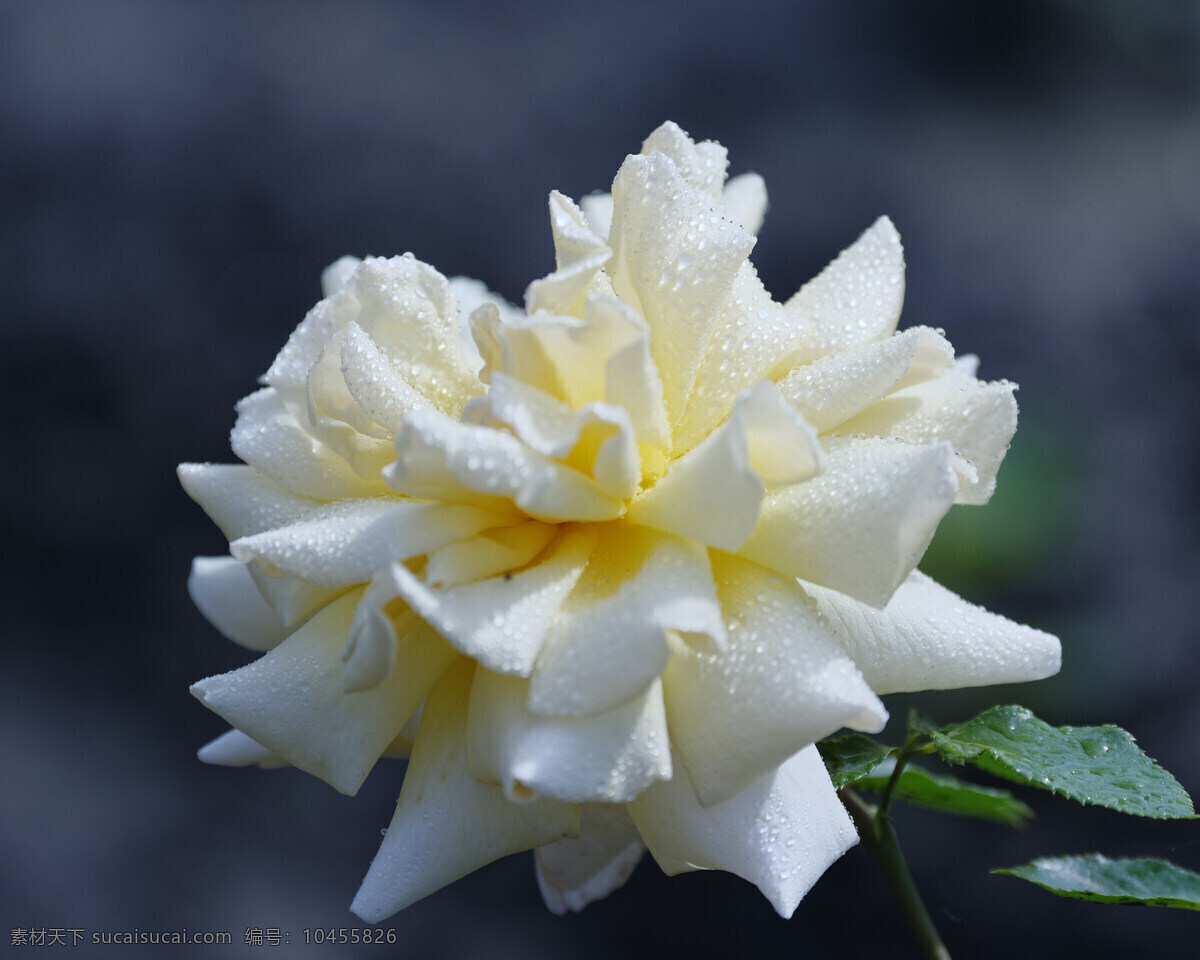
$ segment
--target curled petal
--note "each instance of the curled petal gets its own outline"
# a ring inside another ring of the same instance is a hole
[[[708,808],[701,806],[687,777],[677,775],[670,781],[655,785],[627,807],[642,838],[665,874],[672,875],[697,869],[716,869],[731,872],[755,884],[783,918],[790,918],[798,903],[824,871],[858,840],[856,832],[831,783],[815,747],[809,746],[729,800]]]
[[[361,262],[361,258],[350,256],[342,256],[322,272],[321,281],[323,297],[328,298],[333,296],[345,288],[350,278]]]
[[[321,588],[368,582],[376,572],[392,562],[422,555],[447,543],[469,537],[491,527],[520,522],[510,515],[495,513],[469,505],[404,501],[391,498],[343,501],[309,512],[288,525],[234,541],[231,545],[232,554],[244,563],[255,559]]]
[[[728,163],[726,148],[712,140],[695,144],[686,132],[674,122],[667,121],[650,134],[643,143],[641,153],[645,157],[656,152],[670,157],[686,182],[715,204],[721,201]]]
[[[739,224],[750,236],[757,236],[762,226],[768,205],[767,192],[763,178],[755,173],[746,173],[729,179],[725,185],[722,195],[726,217]]]
[[[910,329],[884,340],[861,345],[795,368],[778,382],[780,394],[822,434],[850,419],[895,390],[936,377],[948,369],[953,359],[953,350],[941,335],[929,328],[920,327]]]
[[[418,649],[410,649],[405,671],[396,671],[374,691],[351,694],[343,693],[341,653],[362,591],[355,591],[326,607],[273,651],[244,668],[197,682],[191,689],[194,695],[224,719],[280,758],[328,782],[340,792],[353,795],[381,755],[455,655],[435,634]]]
[[[614,255],[608,269],[617,295],[640,311],[654,331],[650,347],[664,387],[665,406],[673,423],[681,418],[721,307],[755,241],[737,226],[713,212],[712,201],[686,182],[673,161],[661,153],[627,158],[613,183],[614,213],[610,242]]]
[[[1056,637],[1017,623],[968,603],[918,571],[913,571],[883,610],[870,609],[834,591],[806,584],[819,610],[865,675],[872,688],[881,694],[1038,680],[1057,673],[1061,664],[1061,647]]]
[[[669,779],[672,773],[668,732],[661,684],[655,680],[643,695],[609,712],[585,718],[546,718],[528,710],[529,681],[477,669],[471,694],[468,733],[468,758],[473,775],[482,782],[499,783],[509,801],[524,803],[541,796],[572,803],[623,803],[633,799],[655,781]]]
[[[612,519],[624,513],[624,503],[604,492],[594,480],[531,449],[507,432],[452,420],[434,411],[418,411],[406,417],[403,431],[396,438],[397,460],[384,471],[388,483],[395,489],[410,496],[480,504],[493,509],[504,509],[506,500],[534,519],[552,522],[568,520],[598,521]]]
[[[511,804],[497,786],[479,783],[468,771],[466,756],[467,705],[474,666],[463,659],[445,674],[429,696],[395,812],[383,841],[351,906],[351,911],[366,921],[374,924],[449,883],[498,858],[552,842],[564,836],[579,834],[578,807],[544,799],[527,804]]]
[[[947,443],[921,446],[873,438],[823,439],[826,471],[811,480],[772,492],[766,497],[755,532],[737,553],[773,570],[835,589],[881,609],[921,558],[940,521],[954,501],[958,488],[953,454]]]
[[[177,476],[188,495],[195,500],[230,540],[283,525],[301,514],[319,506],[319,501],[289,492],[252,467],[243,465],[224,465],[184,463],[177,468]]]
[[[290,630],[306,618],[349,590],[351,585],[329,588],[314,586],[297,577],[279,573],[273,568],[269,576],[256,560],[244,565],[260,593],[282,623]]]
[[[197,752],[197,756],[202,762],[214,765],[234,767],[257,766],[264,769],[275,769],[288,766],[287,762],[278,757],[270,751],[237,729],[232,729],[207,744]]]
[[[838,433],[857,433],[895,438],[919,444],[944,440],[950,442],[957,455],[969,463],[973,470],[960,471],[961,488],[956,502],[972,504],[985,504],[994,490],[996,474],[1015,432],[1017,423],[1016,385],[1008,381],[982,382],[964,371],[949,369],[939,378],[898,391],[841,426]]]
[[[535,859],[538,887],[548,908],[557,915],[579,911],[592,902],[605,897],[624,884],[642,858],[646,850],[624,806],[609,804],[585,804],[581,806],[580,835],[576,838],[565,838],[537,849]]]
[[[726,649],[714,653],[677,649],[662,676],[673,742],[684,761],[699,801],[706,807],[726,801],[805,746],[845,726],[873,733],[882,730],[889,714],[798,584],[739,558],[714,552],[712,562],[721,606],[730,624]]]
[[[773,385],[763,382],[741,395],[728,421],[701,444],[671,464],[667,474],[629,506],[629,521],[649,526],[732,552],[742,546],[755,528],[766,487],[798,483],[817,474],[820,464],[820,452],[815,431],[780,398]]]
[[[596,192],[580,198],[579,204],[589,228],[603,239],[607,239],[610,233],[614,207],[612,193]]]
[[[284,640],[290,631],[263,598],[245,565],[231,557],[195,557],[188,581],[189,595],[204,616],[226,637],[248,649],[261,652],[271,649]]]
[[[366,332],[352,321],[345,328],[340,340],[340,370],[347,391],[362,412],[372,421],[382,426],[393,435],[400,429],[404,415],[413,410],[431,407],[430,401],[408,382],[397,365],[383,353]]]
[[[718,647],[725,643],[725,629],[706,552],[699,545],[643,527],[617,523],[604,526],[582,577],[557,616],[535,665],[530,692],[530,708],[546,716],[586,716],[611,710],[639,695],[661,673],[669,655],[667,631],[684,634],[701,646]]]
[[[524,566],[533,560],[550,542],[559,530],[557,525],[529,521],[515,526],[492,528],[466,540],[452,542],[431,552],[428,556],[425,571],[425,582],[433,587],[451,588],[489,578]]]
[[[590,294],[605,292],[608,285],[600,271],[613,252],[588,226],[581,210],[568,198],[557,191],[551,191],[549,203],[556,255],[556,272],[529,285],[526,295],[526,307],[529,314],[545,311],[552,314],[582,316],[584,299]]]
[[[350,496],[371,496],[387,489],[380,481],[361,478],[342,457],[307,431],[285,404],[273,388],[268,387],[246,397],[237,405],[238,417],[231,434],[233,452],[245,462],[270,478],[291,493],[320,500],[330,500]]]
[[[392,589],[456,648],[496,672],[529,676],[548,632],[557,621],[561,608],[582,574],[596,542],[596,531],[587,527],[569,529],[554,542],[539,563],[512,574],[441,590],[423,583],[402,565],[393,565],[388,572]]]

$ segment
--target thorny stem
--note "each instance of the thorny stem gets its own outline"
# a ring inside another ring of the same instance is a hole
[[[922,900],[900,849],[894,828],[886,811],[886,807],[903,766],[912,752],[909,741],[897,756],[896,767],[883,795],[878,809],[872,808],[850,789],[844,787],[837,792],[854,821],[864,845],[881,866],[898,897],[905,914],[927,960],[951,960],[950,953],[944,945]]]

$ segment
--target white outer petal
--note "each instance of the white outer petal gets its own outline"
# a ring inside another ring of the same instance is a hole
[[[584,718],[549,718],[532,713],[527,706],[529,681],[477,668],[471,693],[468,732],[468,760],[473,775],[482,782],[499,783],[509,801],[523,803],[542,797],[573,803],[624,803],[635,798],[654,782],[672,777],[669,737],[661,684],[656,680],[641,696],[606,713]]]
[[[765,499],[756,530],[738,554],[774,570],[837,589],[881,609],[921,558],[943,516],[951,506],[959,488],[948,443],[919,447],[896,441],[869,438],[823,439],[826,471],[811,480],[773,492]]]
[[[913,571],[883,610],[874,609],[837,592],[806,584],[820,611],[876,691],[881,694],[1038,680],[1057,673],[1061,665],[1061,647],[1056,637],[989,612],[962,599],[918,571]]]
[[[231,557],[195,557],[188,581],[189,594],[199,610],[224,636],[248,649],[261,652],[271,649],[284,640],[290,631],[263,598],[245,565]]]
[[[197,753],[198,759],[208,764],[232,767],[258,766],[263,769],[275,769],[288,766],[287,762],[237,729],[231,729],[202,747]]]
[[[185,491],[206,513],[230,540],[283,525],[301,514],[320,506],[320,501],[289,492],[251,466],[239,465],[183,463],[177,469],[177,475]]]
[[[469,772],[466,760],[467,705],[473,665],[462,659],[443,678],[429,696],[395,812],[382,843],[350,908],[355,914],[370,923],[376,923],[447,884],[502,856],[550,843],[562,837],[579,833],[578,807],[545,800],[523,805],[508,803],[499,787],[479,783]]]
[[[646,852],[635,827],[624,806],[607,804],[583,804],[581,808],[580,837],[565,838],[535,850],[535,864],[538,887],[549,910],[557,915],[579,911],[593,901],[604,898],[625,883]]]
[[[657,784],[627,807],[641,835],[662,870],[669,875],[697,869],[716,869],[731,872],[755,884],[783,918],[790,918],[800,900],[833,862],[858,841],[857,834],[831,783],[815,747],[809,746],[736,796],[716,806],[702,808],[686,776],[677,776],[668,782]]]
[[[730,624],[726,649],[713,653],[677,649],[664,670],[663,681],[673,743],[683,759],[700,802],[708,807],[728,799],[805,746],[846,726],[874,734],[882,730],[889,714],[798,583],[733,556],[713,552],[712,560],[721,606]]]

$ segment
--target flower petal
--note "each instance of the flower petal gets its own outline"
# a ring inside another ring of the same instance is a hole
[[[455,647],[493,671],[528,676],[549,630],[559,617],[559,611],[582,574],[596,542],[596,530],[588,527],[567,529],[551,546],[540,562],[513,574],[446,589],[438,589],[423,583],[402,565],[394,565],[389,569],[390,583],[397,594]]]
[[[784,309],[805,332],[805,342],[802,357],[812,359],[886,337],[894,332],[901,312],[904,294],[904,257],[899,235],[888,217],[882,216],[817,276],[806,284],[784,304]]]
[[[762,177],[756,173],[746,173],[729,179],[725,184],[722,196],[725,216],[737,223],[751,236],[757,236],[762,226],[768,205],[767,191]]]
[[[627,516],[630,522],[649,526],[729,551],[740,549],[753,532],[767,485],[793,484],[816,475],[821,457],[815,431],[781,399],[773,385],[763,382],[746,391],[738,400],[728,421],[706,440],[672,463],[666,475],[630,505]]]
[[[499,787],[478,783],[468,770],[466,758],[467,705],[474,665],[463,659],[445,674],[429,696],[395,813],[383,841],[351,906],[353,913],[373,924],[474,870],[498,858],[555,841],[561,837],[579,833],[579,811],[575,806],[542,800],[526,805],[508,803]]]
[[[582,317],[584,301],[589,294],[611,292],[607,279],[600,271],[612,256],[612,250],[588,226],[581,210],[568,198],[557,191],[551,191],[549,202],[556,257],[556,271],[543,279],[532,282],[526,293],[526,309],[529,314],[545,311],[552,314]]]
[[[536,873],[540,892],[548,908],[557,915],[580,911],[591,902],[605,897],[624,884],[642,858],[646,850],[624,805],[584,804],[581,808],[580,834],[578,838],[565,838],[538,848],[535,852]]]
[[[1021,625],[968,603],[918,571],[913,571],[883,610],[872,609],[834,591],[806,584],[819,610],[863,672],[872,688],[880,694],[1038,680],[1057,673],[1061,664],[1061,648],[1057,638],[1027,626]]]
[[[838,438],[821,440],[827,468],[814,479],[775,491],[766,496],[755,532],[737,553],[773,570],[836,589],[881,609],[923,555],[940,521],[954,501],[958,487],[948,443],[920,446],[873,438]]]
[[[197,752],[198,759],[207,764],[235,767],[257,766],[263,769],[275,769],[288,766],[288,763],[237,729],[231,729],[224,734],[209,742]]]
[[[255,560],[245,565],[259,592],[283,624],[290,629],[295,627],[298,623],[346,592],[352,585],[330,588],[314,586],[297,577],[277,573],[273,570],[269,576]]]
[[[711,558],[720,601],[729,625],[727,648],[714,654],[678,648],[664,670],[663,681],[672,741],[682,757],[701,805],[706,807],[726,801],[805,746],[845,726],[872,733],[882,730],[889,716],[855,664],[814,609],[813,603],[793,579],[781,577],[737,557],[714,552]]]
[[[195,557],[188,581],[189,594],[199,610],[224,636],[250,650],[261,652],[271,649],[283,641],[290,632],[263,598],[245,565],[231,557]]]
[[[397,460],[384,471],[391,488],[411,496],[478,504],[501,510],[509,500],[531,518],[550,522],[570,520],[596,521],[612,519],[624,513],[624,503],[605,493],[593,479],[532,450],[505,431],[455,421],[431,409],[409,414],[396,440]]]
[[[721,646],[725,641],[725,629],[706,552],[699,545],[643,527],[618,522],[604,526],[582,577],[566,601],[544,643],[531,677],[530,709],[547,716],[586,716],[611,710],[639,695],[661,673],[669,654],[666,636],[669,630],[689,635],[700,645]]]
[[[605,192],[595,192],[581,198],[579,204],[589,228],[601,238],[607,240],[610,233],[614,207],[612,194]]]
[[[749,254],[755,241],[736,225],[713,212],[713,202],[687,183],[671,160],[659,152],[646,156],[631,156],[624,162],[613,183],[614,215],[609,242],[614,254],[608,268],[616,294],[640,311],[652,328],[651,350],[663,383],[665,403],[672,423],[680,420],[723,304],[740,266]]]
[[[713,141],[704,141],[698,144],[680,127],[670,120],[662,124],[645,139],[640,153],[645,157],[657,152],[669,157],[687,183],[706,197],[714,206],[721,201],[728,163],[726,148]]]
[[[796,906],[824,871],[858,840],[853,824],[839,801],[815,747],[809,746],[736,796],[714,807],[701,807],[687,777],[679,776],[654,786],[627,807],[642,838],[664,872],[670,875],[697,869],[717,869],[731,872],[755,884],[783,918],[790,918]]]
[[[394,671],[384,683],[368,693],[343,693],[341,653],[362,591],[354,591],[325,608],[284,642],[256,662],[234,671],[202,680],[191,687],[192,693],[211,709],[278,757],[328,782],[341,792],[352,796],[436,680],[457,655],[432,632],[405,650],[406,669]]]
[[[258,560],[319,587],[335,587],[369,581],[375,573],[392,562],[422,555],[449,542],[470,537],[487,528],[519,522],[516,518],[468,505],[420,502],[388,498],[361,500],[345,500],[311,511],[285,526],[239,539],[230,544],[232,554],[243,562]]]
[[[920,444],[943,440],[949,441],[957,454],[974,467],[975,474],[961,472],[961,487],[956,503],[985,504],[994,490],[996,474],[1015,432],[1017,423],[1016,385],[1008,381],[982,382],[962,370],[949,369],[939,378],[898,391],[842,425],[837,432],[848,434],[858,433],[890,437]]]
[[[672,777],[669,737],[661,684],[655,680],[641,696],[606,713],[584,718],[546,718],[528,710],[529,681],[477,668],[471,693],[468,729],[468,759],[472,774],[481,782],[499,783],[509,801],[523,803],[541,796],[570,803],[623,803],[634,799],[652,783]]]
[[[365,331],[352,321],[344,329],[340,342],[340,369],[347,391],[359,408],[373,421],[381,425],[393,436],[400,428],[404,415],[412,410],[430,408],[431,402],[406,380],[396,364],[384,354]]]
[[[345,288],[350,278],[361,262],[361,258],[350,256],[343,256],[324,269],[321,276],[322,296],[327,299]]]
[[[425,582],[434,587],[450,588],[493,577],[526,565],[549,544],[559,530],[557,525],[529,521],[515,526],[492,528],[466,540],[452,542],[431,552],[426,561]]]
[[[321,500],[330,500],[350,496],[369,496],[387,489],[380,481],[369,481],[358,476],[344,459],[308,432],[285,405],[274,389],[268,387],[246,397],[237,404],[238,417],[230,436],[234,453],[245,462],[258,470],[292,493]]]
[[[953,350],[943,337],[929,328],[916,327],[880,341],[864,344],[797,367],[778,382],[780,394],[822,434],[863,411],[895,389],[936,377],[949,368],[953,359]]]
[[[319,502],[311,498],[298,496],[284,489],[251,466],[183,463],[176,470],[182,487],[216,524],[229,540],[277,527],[318,506]]]

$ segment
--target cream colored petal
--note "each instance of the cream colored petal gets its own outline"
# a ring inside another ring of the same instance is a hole
[[[207,764],[235,767],[257,766],[263,769],[276,769],[288,766],[287,762],[278,757],[239,730],[232,729],[207,744],[197,752],[198,759]]]
[[[420,648],[408,650],[404,670],[396,670],[383,684],[368,693],[343,693],[341,653],[362,591],[355,591],[330,604],[284,642],[261,659],[238,670],[201,680],[191,688],[194,695],[228,722],[284,760],[328,782],[341,792],[354,795],[374,764],[454,656],[436,635]]]
[[[789,918],[802,898],[832,863],[857,842],[856,832],[831,783],[815,747],[809,746],[735,797],[709,808],[701,807],[686,776],[676,775],[670,782],[656,784],[627,808],[651,854],[668,876],[700,868],[729,871],[755,884],[783,918]]]
[[[533,282],[526,291],[526,310],[531,314],[540,311],[561,315],[583,316],[583,302],[590,293],[601,292],[604,288],[603,280],[597,282],[600,270],[611,257],[613,251],[588,226],[581,210],[568,198],[557,191],[551,191],[549,204],[556,255],[556,271],[547,277]]]
[[[392,498],[345,500],[312,511],[285,526],[233,541],[231,553],[244,563],[255,559],[321,588],[368,582],[377,571],[392,562],[422,555],[451,541],[464,539],[491,527],[516,522],[514,517],[467,505],[408,501]]]
[[[899,391],[872,406],[838,428],[838,433],[886,436],[920,444],[949,440],[956,453],[974,468],[974,473],[962,471],[958,503],[985,504],[994,490],[996,475],[1016,429],[1017,422],[1016,385],[1007,381],[983,382],[966,373],[952,368],[938,378]]]
[[[343,691],[347,693],[364,692],[374,689],[390,676],[403,652],[400,648],[422,643],[420,631],[431,632],[402,601],[398,601],[390,575],[383,575],[370,584],[357,606],[342,655],[343,667]]]
[[[755,528],[766,487],[793,484],[814,476],[819,471],[820,453],[815,431],[779,397],[774,385],[763,382],[746,391],[736,403],[728,421],[702,443],[671,464],[667,474],[631,504],[627,514],[629,521],[676,534],[698,542],[731,551],[741,548]]]
[[[746,173],[729,179],[725,185],[722,196],[725,214],[730,219],[739,224],[750,235],[757,236],[761,228],[768,206],[767,192],[763,178],[755,173]]]
[[[369,923],[377,923],[419,899],[498,858],[552,842],[564,836],[579,834],[579,808],[547,800],[522,805],[508,802],[499,787],[478,783],[468,770],[466,759],[467,708],[473,665],[464,659],[448,671],[429,696],[395,813],[383,841],[351,906],[351,911]]]
[[[464,409],[463,421],[484,426],[504,426],[533,450],[565,464],[594,479],[604,493],[619,500],[631,497],[637,490],[641,475],[639,454],[633,426],[623,407],[605,403],[590,403],[577,410],[538,389],[497,371],[491,377],[491,388],[486,396],[474,400]]]
[[[250,650],[262,652],[277,646],[290,632],[263,598],[244,564],[231,557],[195,557],[188,581],[188,593],[200,611],[223,635]]]
[[[612,331],[613,350],[605,355],[603,399],[620,406],[627,411],[639,442],[667,454],[671,453],[671,437],[664,400],[663,385],[652,357],[650,328],[637,313],[617,299],[597,297],[587,302],[585,316],[589,322],[600,329]]]
[[[880,218],[816,277],[803,286],[784,306],[788,315],[804,332],[804,344],[799,359],[812,359],[888,336],[894,332],[900,315],[904,293],[904,257],[899,235],[887,216]]]
[[[484,303],[494,306],[506,321],[523,317],[523,311],[506,300],[500,295],[491,291],[480,281],[460,276],[449,278],[449,286],[458,306],[460,338],[466,358],[468,368],[477,373],[482,365],[482,360],[472,338],[472,333],[469,318],[473,311]]]
[[[826,438],[821,441],[827,469],[812,480],[772,492],[765,499],[755,531],[738,554],[774,570],[836,589],[881,609],[921,558],[940,521],[954,501],[958,488],[949,444],[922,446],[873,438]]]
[[[624,884],[642,858],[646,850],[624,805],[584,804],[581,808],[580,837],[572,839],[565,838],[538,848],[535,853],[536,876],[545,905],[556,915],[580,911],[591,902],[604,898]]]
[[[346,255],[340,258],[325,268],[321,277],[322,293],[323,297],[328,298],[344,289],[348,282],[350,277],[361,262],[361,258]]]
[[[929,328],[919,327],[910,329],[881,341],[861,345],[796,367],[778,382],[780,394],[820,432],[824,433],[845,422],[898,388],[933,378],[950,368],[954,352],[942,336]]]
[[[306,410],[309,432],[347,462],[357,475],[369,481],[379,477],[383,467],[393,458],[393,446],[389,432],[366,413],[348,387],[344,370],[343,349],[347,334],[352,328],[361,332],[357,325],[347,325],[333,334],[309,373],[306,384]]]
[[[720,602],[729,626],[727,648],[713,654],[679,647],[666,666],[663,683],[673,744],[681,755],[700,803],[706,807],[726,801],[807,745],[845,726],[875,734],[884,728],[888,714],[830,628],[819,617],[812,602],[794,579],[778,576],[753,563],[714,551],[711,558]]]
[[[587,716],[610,710],[640,695],[662,670],[669,654],[667,631],[682,633],[701,645],[720,646],[725,643],[725,629],[706,552],[699,545],[643,527],[620,523],[605,525],[587,567],[549,632],[532,674],[530,708],[546,716]]]
[[[244,398],[237,406],[238,417],[230,436],[234,453],[246,463],[265,474],[289,492],[323,501],[352,496],[369,496],[387,489],[381,482],[365,480],[357,475],[346,461],[318,439],[306,431],[287,408],[273,388],[266,388]]]
[[[469,539],[450,543],[428,554],[425,570],[425,582],[432,587],[451,588],[496,576],[524,566],[535,558],[550,542],[560,529],[558,525],[529,521],[515,526],[489,529]]]
[[[296,495],[282,488],[265,475],[248,466],[184,463],[177,468],[177,475],[185,491],[207,514],[230,540],[283,525],[301,514],[319,506],[319,501]]]
[[[528,676],[545,639],[566,600],[582,574],[598,537],[595,529],[585,526],[565,530],[541,557],[540,561],[519,572],[447,589],[436,588],[422,582],[403,566],[395,565],[389,570],[391,588],[455,647],[493,671]]]
[[[579,204],[589,228],[601,238],[607,240],[610,232],[613,215],[613,198],[611,193],[596,192],[580,198]]]
[[[350,278],[345,293],[354,298],[358,308],[345,317],[358,323],[384,354],[398,366],[407,381],[442,411],[455,416],[466,402],[482,390],[463,342],[457,305],[446,278],[433,268],[409,255],[387,259],[366,258]]]
[[[349,590],[350,585],[333,588],[316,587],[294,576],[279,574],[272,570],[272,576],[265,573],[257,561],[250,561],[246,567],[260,593],[284,625],[290,629],[312,614]]]
[[[394,435],[400,428],[404,415],[412,410],[429,408],[432,403],[406,380],[399,367],[381,351],[362,328],[352,322],[345,327],[341,340],[340,357],[340,368],[347,391],[365,415]]]
[[[715,205],[720,202],[728,164],[726,147],[712,141],[706,141],[696,144],[685,131],[672,121],[667,121],[650,134],[643,143],[641,153],[646,156],[656,152],[668,156],[675,164],[680,173],[687,182]]]
[[[913,571],[883,610],[875,610],[837,592],[806,584],[819,609],[873,687],[880,694],[1038,680],[1057,673],[1061,664],[1061,648],[1057,638],[1027,626],[1018,624],[968,603],[918,571]]]
[[[654,681],[642,695],[612,711],[585,718],[546,718],[528,710],[529,681],[477,668],[471,694],[468,730],[468,760],[472,774],[481,782],[499,783],[510,802],[526,803],[541,796],[570,803],[624,803],[640,795],[651,783],[672,777],[670,746],[661,682]]]
[[[664,386],[665,403],[671,422],[680,420],[723,304],[733,285],[735,276],[752,249],[755,240],[736,225],[714,213],[712,201],[685,182],[673,162],[660,152],[645,156],[631,156],[624,162],[613,183],[614,213],[610,243],[614,256],[608,267],[616,293],[641,312],[652,328],[651,350]]]
[[[332,335],[354,317],[358,309],[357,300],[344,289],[362,261],[357,261],[352,269],[347,270],[350,264],[339,261],[326,270],[331,288],[335,285],[339,288],[331,291],[309,311],[293,332],[261,380],[270,387],[295,411],[302,410],[305,385],[308,374]]]
[[[612,519],[624,513],[624,503],[605,493],[594,480],[527,447],[507,432],[451,420],[433,410],[410,413],[396,439],[397,460],[385,470],[385,478],[394,489],[411,496],[480,504],[501,509],[507,500],[532,518],[550,522],[569,520],[595,521]]]

